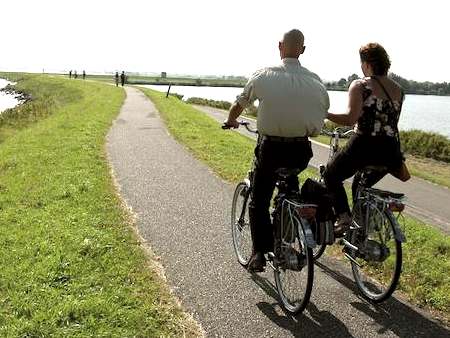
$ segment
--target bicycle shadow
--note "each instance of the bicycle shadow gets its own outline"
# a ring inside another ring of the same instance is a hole
[[[407,338],[414,337],[420,338],[439,337],[450,337],[450,331],[442,324],[435,320],[428,318],[410,306],[397,299],[393,296],[381,304],[373,304],[361,297],[354,281],[341,273],[331,269],[319,261],[314,263],[321,268],[323,272],[357,295],[359,302],[352,302],[349,304],[359,311],[365,314],[374,320],[380,327],[378,333],[382,334],[388,331],[391,331],[398,336]]]
[[[275,286],[267,279],[254,273],[250,278],[268,295],[275,300],[273,303],[263,302],[256,304],[260,311],[270,319],[274,323],[280,327],[291,332],[294,337],[313,337],[317,336],[336,337],[353,337],[348,330],[344,323],[327,311],[320,311],[314,303],[310,302],[306,308],[312,319],[304,314],[293,315],[285,311],[279,304],[279,297]],[[282,315],[277,312],[277,308],[282,310]]]

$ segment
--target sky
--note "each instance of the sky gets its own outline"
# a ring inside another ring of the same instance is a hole
[[[130,71],[135,72],[204,75],[236,75],[249,76],[259,68],[279,64],[278,42],[286,31],[296,27],[304,33],[306,50],[300,58],[302,64],[325,80],[336,80],[354,73],[361,75],[358,51],[360,46],[369,42],[380,42],[391,56],[391,71],[407,79],[419,81],[450,82],[450,54],[448,14],[449,10],[448,0],[407,1],[403,0],[381,0],[373,1],[349,0],[279,1],[227,0],[221,1],[207,0],[129,0],[125,1],[81,0],[0,0],[0,26],[2,31],[0,49],[0,70],[47,72],[74,70],[92,72]]]

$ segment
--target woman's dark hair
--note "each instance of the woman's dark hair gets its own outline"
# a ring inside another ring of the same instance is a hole
[[[372,67],[374,75],[387,75],[389,69],[391,64],[389,56],[384,48],[380,44],[376,43],[368,43],[359,49],[360,58],[361,62],[365,62],[369,63]]]

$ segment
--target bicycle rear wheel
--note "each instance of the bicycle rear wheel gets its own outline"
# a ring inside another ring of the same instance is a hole
[[[280,251],[276,255],[276,259],[274,275],[276,285],[282,304],[287,311],[294,314],[299,313],[304,310],[309,301],[312,289],[314,266],[312,249],[307,246],[306,240],[300,220],[296,216],[292,215],[289,217],[284,217],[281,226],[282,230],[281,235]]]
[[[313,250],[312,248],[313,258],[314,260],[318,260],[323,254],[326,248],[326,244],[318,244]]]
[[[239,263],[246,268],[252,255],[252,243],[250,227],[248,206],[250,201],[250,189],[245,182],[240,182],[236,187],[232,203],[231,218],[231,230],[234,250]]]
[[[377,303],[385,300],[392,295],[395,290],[399,280],[402,264],[402,249],[401,242],[395,236],[395,219],[391,211],[387,210],[383,211],[374,206],[370,206],[368,212],[367,236],[365,236],[363,228],[357,229],[350,231],[350,242],[359,248],[358,252],[354,251],[350,251],[350,256],[355,260],[351,262],[353,275],[357,285],[363,296],[367,299]]]

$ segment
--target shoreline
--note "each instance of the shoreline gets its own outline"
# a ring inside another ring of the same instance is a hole
[[[16,102],[13,106],[7,105],[5,109],[0,106],[0,115],[9,109],[13,109],[31,100],[32,100],[32,96],[29,94],[15,88],[15,83],[12,82],[8,80],[1,78],[0,79],[1,80],[3,80],[8,83],[4,86],[5,87],[0,88],[0,94],[2,94],[7,97],[5,98],[12,99]]]

